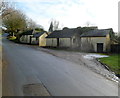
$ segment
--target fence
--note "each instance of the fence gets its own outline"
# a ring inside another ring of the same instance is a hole
[[[117,45],[113,44],[115,45],[111,45],[111,52],[114,53],[120,53],[120,44],[115,44]]]

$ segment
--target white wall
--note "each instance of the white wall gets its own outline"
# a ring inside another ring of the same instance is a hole
[[[57,45],[57,39],[55,38],[46,38],[46,46],[51,46],[56,47]]]
[[[107,49],[106,45],[107,47],[107,42],[106,44],[107,40],[106,37],[82,37],[81,40],[82,45],[81,43],[82,46],[80,46],[84,49],[89,48],[91,47],[88,45],[89,47],[87,47],[87,44],[90,44],[93,45],[93,49],[96,53],[97,51],[97,43],[103,43],[103,51],[106,52],[106,47]]]
[[[70,38],[59,38],[59,46],[62,47],[70,47],[71,45]]]
[[[22,35],[20,39],[20,42],[25,43],[30,43],[30,36],[34,36],[32,35]]]
[[[39,38],[39,46],[46,46],[46,40],[47,34],[46,33],[42,34]]]

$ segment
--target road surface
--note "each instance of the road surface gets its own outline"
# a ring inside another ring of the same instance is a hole
[[[3,65],[3,95],[14,96],[23,96],[23,87],[28,84],[37,84],[42,82],[50,93],[54,96],[118,96],[118,86],[115,82],[108,80],[100,75],[95,73],[83,66],[81,66],[72,62],[59,58],[49,54],[27,46],[26,45],[22,45],[16,44],[5,39],[3,40],[4,60],[7,59],[7,65]]]

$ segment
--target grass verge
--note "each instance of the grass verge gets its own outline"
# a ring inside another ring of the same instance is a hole
[[[17,38],[14,36],[10,36],[8,39],[13,41],[14,40]]]
[[[99,58],[100,61],[105,64],[109,67],[111,71],[115,72],[116,75],[120,75],[120,54],[116,54],[112,55],[108,56],[110,57]]]
[[[15,36],[12,36],[8,37],[8,40],[12,41],[16,43],[20,43],[16,37]]]

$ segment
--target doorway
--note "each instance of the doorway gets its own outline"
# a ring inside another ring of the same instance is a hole
[[[57,38],[57,47],[59,47],[59,38]]]
[[[103,43],[97,43],[97,52],[99,53],[103,53]]]

